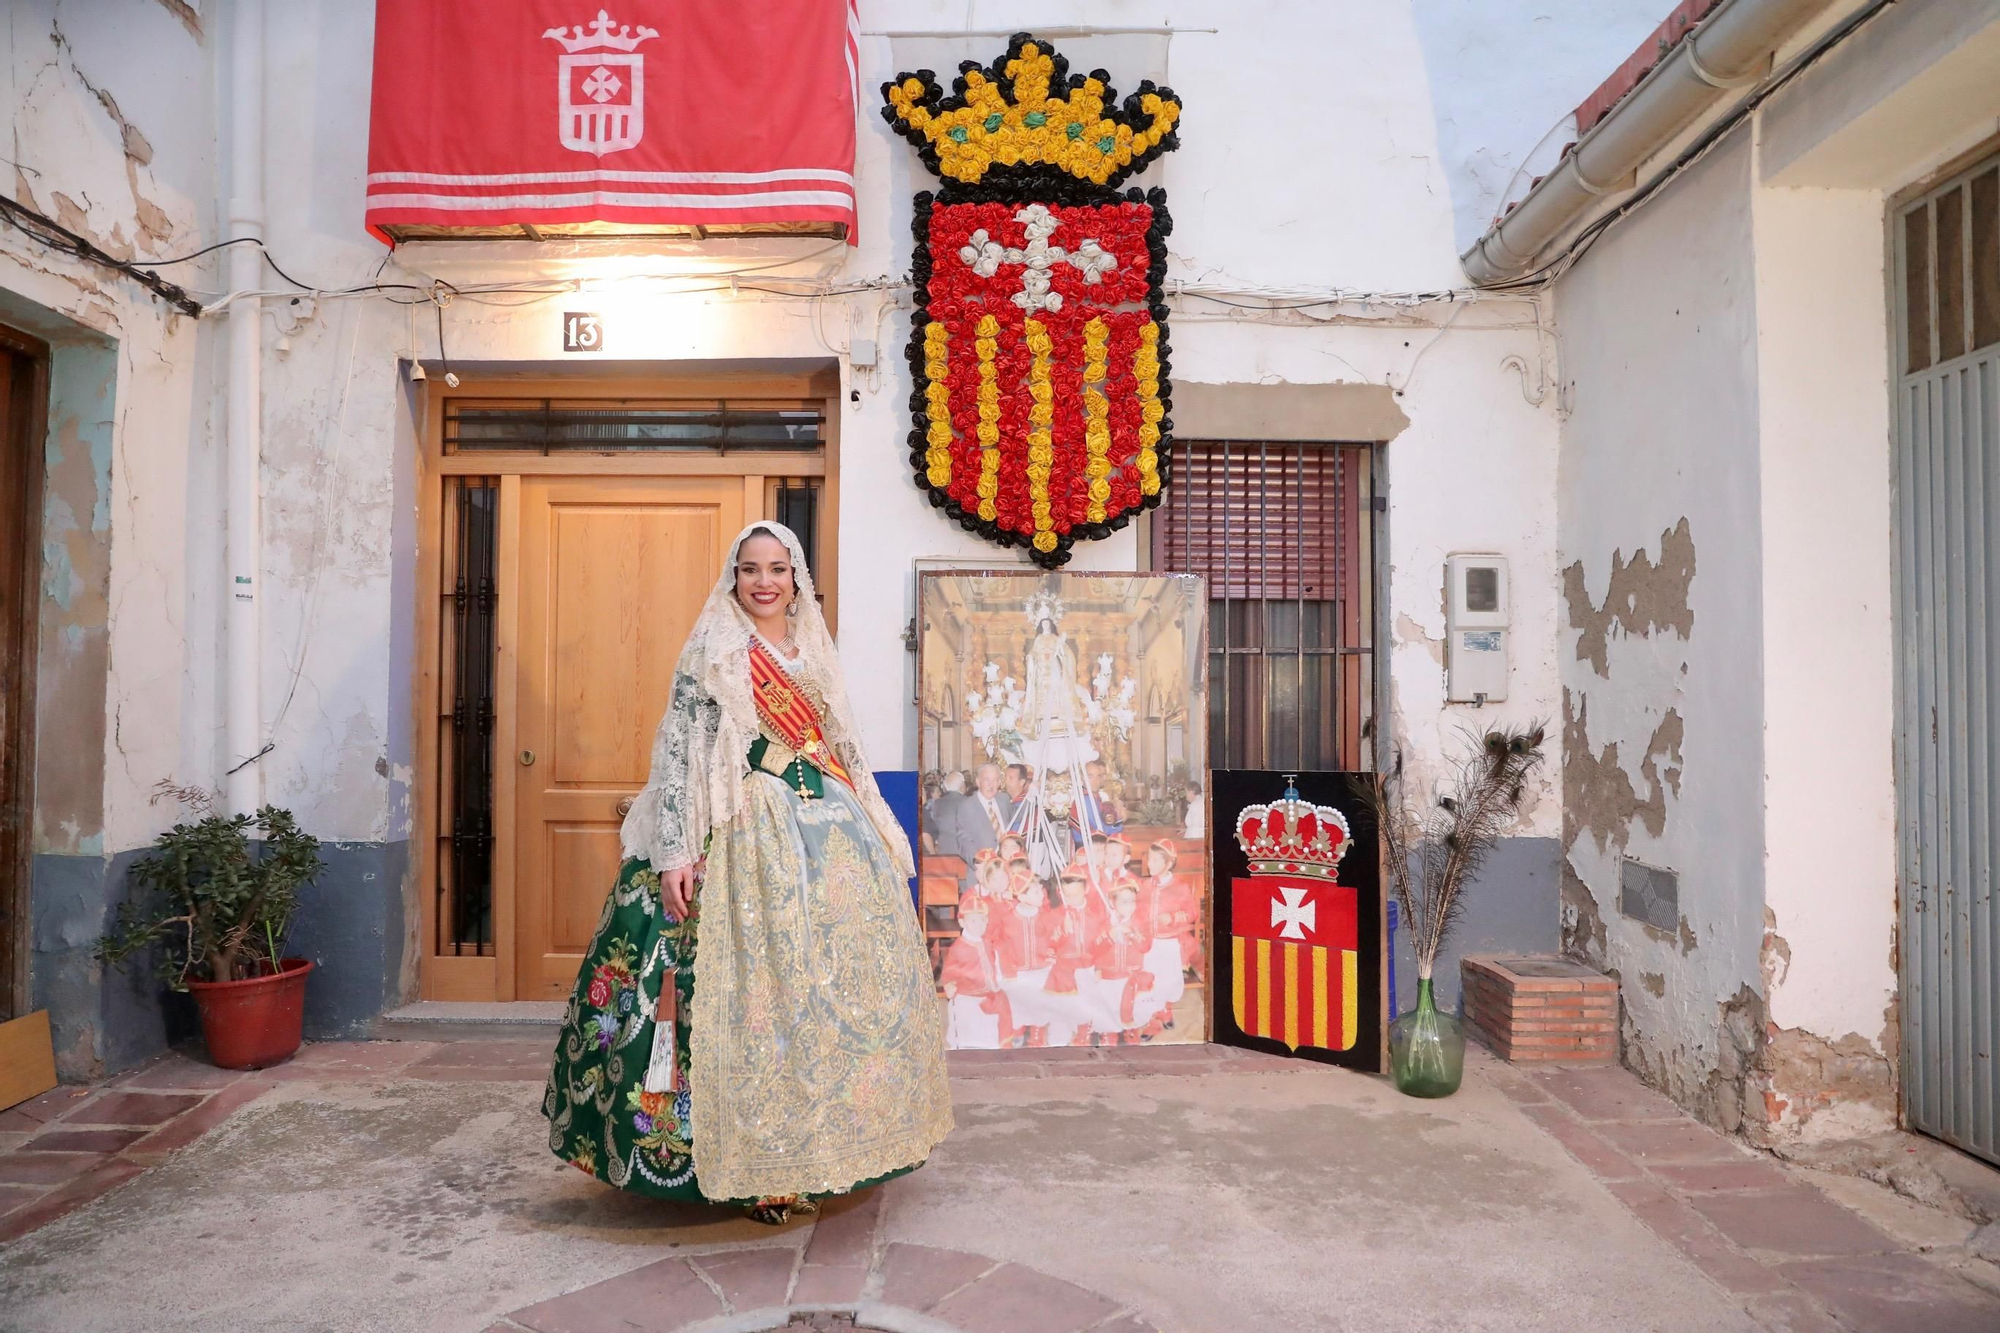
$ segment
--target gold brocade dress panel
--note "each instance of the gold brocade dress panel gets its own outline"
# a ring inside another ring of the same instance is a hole
[[[808,799],[769,772],[745,776],[740,810],[712,836],[697,921],[700,968],[693,995],[689,1064],[695,1172],[708,1198],[747,1198],[837,1192],[923,1160],[953,1127],[941,1019],[924,944],[904,875],[851,789],[827,778],[822,799]],[[819,683],[786,665],[804,695],[819,706]]]

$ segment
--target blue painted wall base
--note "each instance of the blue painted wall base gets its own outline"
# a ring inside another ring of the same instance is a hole
[[[31,1003],[49,1011],[59,1076],[68,1082],[96,1080],[145,1061],[173,1045],[199,1038],[199,1023],[189,996],[170,991],[157,974],[157,959],[131,959],[123,969],[105,968],[92,954],[125,894],[129,869],[148,852],[140,848],[108,857],[46,854],[35,856],[31,894]],[[287,950],[318,964],[307,990],[304,1033],[310,1040],[362,1035],[375,1017],[398,1002],[404,935],[402,883],[409,845],[398,843],[322,843],[325,871],[302,894]]]

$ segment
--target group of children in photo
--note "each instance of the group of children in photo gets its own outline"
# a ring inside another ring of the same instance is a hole
[[[1200,906],[1195,886],[1176,871],[1180,851],[1172,840],[1160,839],[1137,851],[1121,833],[1078,834],[1077,853],[1057,875],[1046,879],[1033,873],[1022,838],[1012,834],[976,854],[957,911],[960,934],[945,953],[937,979],[948,1004],[947,1044],[956,1049],[1140,1043],[1158,1037],[1173,1026],[1173,1008],[1205,968],[1199,936]]]

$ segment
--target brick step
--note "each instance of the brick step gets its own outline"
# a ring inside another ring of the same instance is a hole
[[[1619,1046],[1617,981],[1566,959],[1548,957],[1475,955],[1462,959],[1461,970],[1464,1015],[1470,1034],[1508,1061],[1520,1063],[1615,1063]]]

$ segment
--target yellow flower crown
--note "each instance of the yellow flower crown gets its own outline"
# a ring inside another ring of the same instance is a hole
[[[973,185],[1017,178],[1063,177],[1111,187],[1179,144],[1174,131],[1183,108],[1171,90],[1145,81],[1119,107],[1105,71],[1070,76],[1066,60],[1045,44],[1022,32],[1011,39],[1005,56],[989,69],[966,61],[947,98],[930,70],[919,70],[882,86],[884,118],[916,147],[924,161],[942,180]]]

